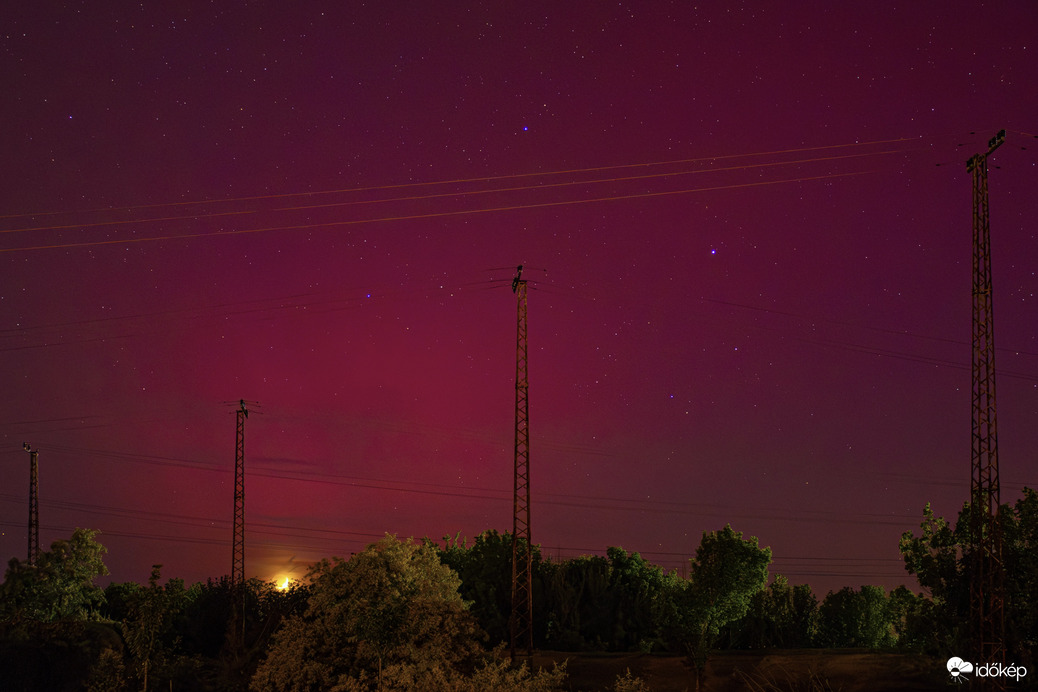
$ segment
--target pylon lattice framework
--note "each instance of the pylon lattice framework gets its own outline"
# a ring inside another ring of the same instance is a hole
[[[521,279],[521,264],[512,285],[517,301],[517,345],[515,395],[515,435],[512,550],[512,610],[510,620],[510,651],[513,661],[519,648],[525,648],[528,656],[532,654],[533,647],[532,608],[532,547],[530,525],[530,495],[527,352],[527,282]]]
[[[243,400],[236,414],[236,433],[233,526],[231,584],[236,586],[244,583],[244,436],[244,423],[248,416],[248,411]]]
[[[35,565],[39,556],[39,516],[38,493],[38,450],[33,450],[25,443],[24,447],[30,454],[29,508],[28,524],[27,561],[30,565]]]
[[[966,166],[972,177],[973,217],[973,269],[972,402],[971,509],[970,522],[972,558],[972,571],[970,588],[971,622],[975,629],[973,635],[981,660],[986,663],[1004,663],[1004,566],[1002,556],[1002,538],[998,520],[1000,492],[997,440],[993,322],[987,158],[1004,140],[1004,130],[990,140],[988,152],[971,157]]]

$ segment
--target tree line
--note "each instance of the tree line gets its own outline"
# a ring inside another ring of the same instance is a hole
[[[487,530],[470,541],[448,536],[441,543],[385,538],[348,559],[330,558],[311,566],[307,579],[284,590],[256,579],[237,586],[226,577],[190,585],[175,577],[164,580],[157,564],[147,583],[95,583],[107,573],[96,532],[78,528],[68,540],[57,541],[32,564],[12,558],[0,588],[0,685],[6,690],[299,690],[551,690],[565,687],[565,668],[535,671],[511,664],[502,652],[509,633],[512,536]],[[919,534],[905,532],[899,546],[908,571],[924,589],[918,594],[903,586],[888,592],[877,586],[846,587],[818,598],[807,585],[769,576],[770,550],[729,527],[703,535],[685,579],[617,546],[603,555],[552,561],[533,546],[534,646],[547,650],[663,652],[681,656],[694,680],[701,680],[711,649],[865,648],[946,656],[969,650],[969,504],[953,523],[936,516],[927,505]],[[1026,488],[1021,499],[999,512],[1006,573],[1006,644],[1015,662],[1033,667],[1033,652],[1038,650],[1038,493]],[[644,690],[643,682],[629,677],[616,680],[615,690]]]

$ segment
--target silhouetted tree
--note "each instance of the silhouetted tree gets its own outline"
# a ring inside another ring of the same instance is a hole
[[[647,562],[637,553],[628,553],[620,547],[611,547],[606,550],[610,565],[610,585],[612,594],[613,616],[612,647],[621,650],[641,650],[647,652],[658,646],[663,636],[664,630],[672,625],[677,616],[674,598],[681,587],[675,574],[668,577],[662,569]]]
[[[177,580],[164,588],[158,583],[161,576],[161,565],[154,565],[146,588],[139,589],[132,596],[129,605],[129,612],[123,627],[124,636],[133,659],[136,676],[140,680],[142,692],[147,692],[149,685],[149,674],[157,667],[167,664],[177,644],[176,638],[172,633],[172,622],[184,605],[183,581]]]
[[[1033,668],[1038,667],[1038,566],[1038,492],[1026,487],[1022,496],[1013,506],[1002,525],[1003,537],[1003,557],[1006,573],[1006,614],[1007,642],[1009,649],[1020,656],[1020,662]]]
[[[931,624],[934,620],[932,609],[934,603],[922,594],[916,594],[903,585],[890,592],[888,596],[888,605],[897,648],[906,652],[922,652],[931,651],[931,644],[935,642],[933,629]]]
[[[259,691],[300,692],[316,689],[351,689],[374,682],[380,690],[392,684],[419,690],[430,686],[433,680],[466,669],[471,672],[480,650],[477,642],[481,633],[458,592],[460,582],[457,575],[441,562],[432,544],[417,545],[388,536],[347,561],[338,558],[318,562],[309,573],[312,589],[304,616],[288,618],[275,636],[267,657],[253,677],[252,688]]]
[[[560,649],[651,650],[659,647],[666,631],[676,618],[675,594],[680,590],[680,580],[674,575],[668,575],[636,553],[628,553],[620,547],[609,547],[606,557],[583,556],[558,563],[543,562],[541,572],[545,590],[544,609],[539,615],[547,621],[547,645]]]
[[[545,590],[545,609],[535,611],[535,616],[546,621],[547,629],[547,643],[554,648],[566,650],[592,649],[607,649],[612,630],[611,614],[613,607],[610,589],[610,569],[608,560],[600,556],[581,556],[558,563],[546,562],[543,567]]]
[[[109,573],[102,559],[106,548],[95,541],[96,531],[77,528],[69,540],[60,540],[53,543],[50,551],[40,553],[35,565],[12,558],[0,589],[0,620],[14,620],[27,619],[42,622],[61,620],[82,620],[96,618],[104,602],[104,591],[93,583],[96,579]]]
[[[108,573],[102,558],[105,548],[94,540],[96,531],[76,529],[70,539],[53,542],[50,550],[40,554],[35,565],[12,558],[0,591],[0,684],[4,689],[49,690],[82,689],[92,674],[98,679],[119,680],[118,661],[122,658],[123,645],[114,627],[100,621],[105,593],[94,583],[95,579]]]
[[[123,654],[120,650],[113,648],[103,648],[88,672],[86,679],[86,692],[116,692],[123,689],[125,682],[125,666]]]
[[[495,530],[487,530],[478,535],[471,546],[460,544],[456,536],[453,541],[447,537],[445,546],[439,553],[441,561],[458,575],[461,583],[459,591],[463,599],[471,603],[470,610],[492,643],[509,642],[509,622],[511,607],[511,533],[500,534]],[[539,548],[534,546],[532,555],[534,572],[538,570],[541,562]]]
[[[918,537],[906,531],[900,539],[900,550],[908,572],[916,575],[920,585],[930,596],[932,606],[929,610],[930,621],[926,629],[932,632],[932,640],[928,643],[927,651],[934,653],[943,650],[960,650],[960,646],[965,645],[968,636],[969,590],[968,560],[964,559],[964,546],[968,546],[969,506],[963,508],[957,527],[935,514],[928,503],[924,509],[924,518],[921,524],[922,534]]]
[[[749,608],[745,616],[725,627],[720,642],[726,648],[798,648],[813,646],[817,622],[817,601],[808,584],[790,585],[784,576],[778,575],[768,587],[752,596]]]
[[[215,580],[211,578],[204,583],[195,584],[191,588],[192,596],[188,599],[175,625],[182,650],[187,655],[215,658],[219,656],[225,643],[230,618],[233,588],[227,575]]]
[[[921,634],[916,638],[926,642],[925,649],[932,653],[960,650],[967,644],[970,611],[969,594],[972,563],[970,536],[970,503],[965,503],[954,525],[933,513],[929,504],[925,507],[921,536],[906,531],[900,539],[900,550],[908,572],[915,575],[930,597],[930,606],[921,605],[916,609],[915,620]],[[1005,585],[1006,644],[1014,660],[1023,665],[1035,665],[1034,651],[1038,650],[1038,494],[1034,489],[1024,488],[1022,497],[1013,505],[1001,505],[998,513],[999,529],[1002,533]]]
[[[743,539],[742,534],[727,526],[720,531],[705,533],[692,561],[690,575],[680,599],[681,613],[678,635],[688,664],[696,673],[697,688],[701,685],[709,650],[713,647],[723,627],[728,623],[743,617],[748,610],[753,596],[764,588],[767,583],[771,552],[770,548],[759,548],[755,537]]]
[[[820,647],[857,647],[872,648],[891,647],[895,641],[891,613],[885,591],[878,586],[864,585],[857,591],[850,587],[845,587],[836,592],[830,592],[819,606],[819,618],[817,642]]]
[[[130,606],[137,593],[143,587],[135,582],[111,582],[104,590],[104,604],[100,612],[102,618],[116,622],[121,622],[129,616]]]

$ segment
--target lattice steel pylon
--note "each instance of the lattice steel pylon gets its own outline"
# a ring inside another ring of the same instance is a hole
[[[39,518],[38,495],[38,450],[33,450],[28,443],[24,443],[23,447],[30,455],[29,509],[28,527],[27,563],[35,566],[39,556]]]
[[[244,582],[244,494],[245,489],[244,478],[244,458],[245,428],[244,424],[249,412],[243,399],[236,414],[236,430],[235,463],[233,529],[231,578],[232,585],[238,585]]]
[[[998,518],[1000,492],[997,439],[995,374],[988,192],[987,159],[1004,141],[1005,134],[1004,129],[990,140],[988,152],[970,157],[966,167],[972,176],[973,213],[972,218],[973,239],[972,432],[970,546],[972,555],[970,594],[972,635],[981,663],[1004,663],[1004,566],[1002,554],[1002,539]],[[991,682],[997,683],[1002,678],[992,678]]]
[[[527,326],[527,282],[521,278],[522,265],[519,265],[511,286],[517,298],[517,345],[515,391],[515,424],[511,595],[512,605],[510,620],[510,655],[514,661],[518,649],[525,648],[527,657],[533,653],[532,563],[532,548],[530,524],[529,423],[528,419]]]
[[[245,602],[246,596],[244,570],[245,560],[245,529],[244,512],[245,494],[244,469],[245,421],[248,417],[249,411],[243,398],[236,413],[235,474],[234,487],[234,502],[231,579],[232,597],[232,612],[229,630],[232,650],[240,649],[244,644],[245,618]]]

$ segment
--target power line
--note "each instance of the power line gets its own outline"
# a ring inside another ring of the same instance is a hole
[[[770,572],[787,576],[875,576],[888,578],[904,572],[861,572],[861,568],[903,565],[901,558],[823,557],[773,554]],[[261,548],[285,548],[295,550],[327,551],[329,546],[315,541],[343,541],[361,548],[382,537],[381,533],[350,531],[263,522],[253,524],[252,533],[277,538],[297,538],[291,543],[281,543],[274,540],[255,540],[256,545]],[[219,546],[226,546],[225,538],[149,532],[106,528],[102,525],[100,535],[144,541]],[[140,514],[155,522],[181,524],[175,520],[179,515],[124,508],[106,508],[96,505],[58,501],[47,505],[78,512],[109,514],[123,518]],[[694,550],[680,552],[673,551],[633,550],[656,566],[685,565],[694,554]],[[595,548],[571,546],[542,545],[538,548],[544,556],[565,552],[570,558],[605,553],[606,547]],[[73,531],[72,525],[48,524],[42,527],[51,532]],[[206,528],[221,532],[226,529],[227,522],[223,521]],[[18,501],[13,495],[0,495],[0,500],[9,502]],[[16,522],[0,522],[0,526],[17,527]],[[796,564],[807,563],[804,567],[787,566],[786,562]],[[206,518],[194,517],[199,521],[206,522]]]
[[[844,173],[833,173],[814,176],[802,176],[786,179],[651,192],[636,193],[570,200],[509,205],[485,208],[380,217],[368,219],[336,220],[328,222],[215,231],[156,236],[146,236],[117,239],[60,243],[0,249],[0,253],[131,244],[150,242],[204,238],[282,231],[303,231],[375,223],[398,222],[499,212],[546,208],[638,199],[643,199],[694,193],[750,188],[789,183],[802,183],[820,180],[853,177],[877,172],[870,170]]]
[[[754,520],[797,522],[816,522],[883,525],[904,526],[906,522],[916,523],[920,520],[916,514],[895,515],[795,508],[763,507],[748,512],[733,505],[718,504],[693,507],[691,503],[655,499],[647,500],[607,496],[542,493],[535,504],[594,510],[687,515],[708,517],[722,515]],[[470,488],[439,484],[330,474],[291,474],[260,469],[252,471],[251,475],[282,480],[352,487],[361,489],[507,503],[510,492],[504,489],[482,487]],[[221,473],[230,473],[226,468],[167,457],[82,449],[52,444],[47,449],[53,453],[86,453],[123,461],[132,461]],[[917,482],[922,485],[958,485],[954,481],[935,479],[921,475],[882,473],[901,482]],[[874,479],[878,474],[869,474]]]
[[[555,182],[480,190],[454,191],[422,195],[334,202],[267,209],[256,209],[135,219],[16,228],[0,230],[0,234],[92,228],[188,220],[196,221],[202,219],[293,211],[310,211],[316,209],[338,208],[351,206],[408,202],[479,195],[496,194],[610,183],[640,181],[687,175],[727,172],[851,159],[902,153],[908,150],[887,150],[883,151],[804,159],[748,164],[736,166],[646,174],[642,175]]]
[[[461,184],[584,173],[695,163],[743,158],[770,156],[782,154],[850,148],[918,141],[921,137],[916,136],[829,145],[790,148],[747,153],[716,155],[692,158],[547,171],[540,171],[468,178],[463,178],[314,191],[249,196],[211,200],[193,200],[118,207],[109,207],[84,210],[31,212],[16,214],[0,215],[0,220],[5,219],[68,214],[111,213],[170,207],[209,205],[301,197],[305,197],[426,187],[441,185]]]

